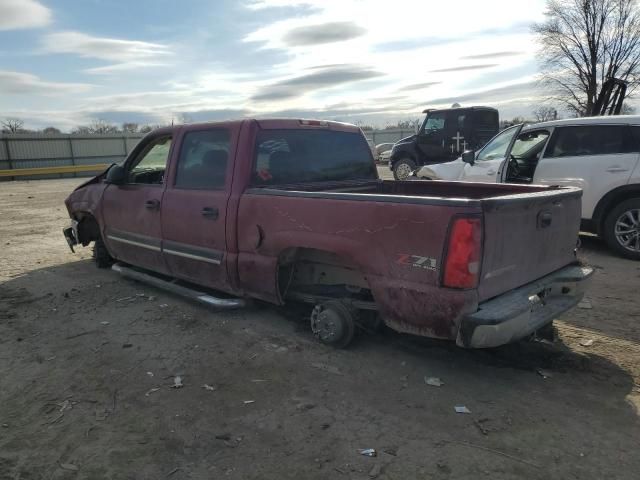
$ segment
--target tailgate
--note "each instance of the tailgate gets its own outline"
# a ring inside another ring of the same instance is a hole
[[[574,188],[563,188],[538,192],[513,195],[483,200],[484,228],[484,246],[480,280],[478,290],[480,302],[486,300],[535,280],[576,261],[574,250],[577,244],[581,213],[581,202],[582,190]]]

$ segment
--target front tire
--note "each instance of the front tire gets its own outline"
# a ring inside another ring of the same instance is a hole
[[[411,173],[416,170],[417,167],[415,162],[408,158],[403,158],[395,163],[393,170],[393,175],[396,180],[407,180]]]
[[[640,198],[633,198],[622,202],[616,206],[607,214],[603,227],[603,237],[608,246],[617,253],[626,258],[634,260],[640,260]]]
[[[94,242],[93,253],[93,258],[98,268],[109,268],[114,264],[114,259],[110,255],[107,250],[102,237],[100,237]]]

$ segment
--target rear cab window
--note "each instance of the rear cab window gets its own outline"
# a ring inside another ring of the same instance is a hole
[[[377,180],[377,172],[370,149],[365,139],[360,133],[325,130],[282,129],[284,130],[259,130],[256,141],[256,154],[252,176],[252,186],[260,186],[354,180]]]

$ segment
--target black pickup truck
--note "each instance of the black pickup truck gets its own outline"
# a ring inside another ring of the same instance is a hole
[[[428,109],[423,112],[427,114],[417,134],[400,140],[393,147],[389,164],[396,180],[406,180],[416,168],[420,166],[446,162],[454,160],[465,150],[477,150],[497,134],[499,130],[499,114],[495,108],[477,106],[479,107],[441,109],[441,110]]]

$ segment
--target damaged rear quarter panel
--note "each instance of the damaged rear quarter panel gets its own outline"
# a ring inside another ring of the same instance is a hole
[[[248,191],[241,197],[238,215],[238,268],[240,280],[248,294],[279,303],[276,278],[278,258],[283,251],[296,247],[317,249],[334,253],[349,263],[356,265],[365,276],[385,322],[394,329],[431,337],[455,339],[461,315],[477,309],[476,291],[460,291],[441,288],[439,282],[442,256],[450,218],[459,213],[477,213],[469,207],[403,203],[363,201],[326,198],[311,198],[260,194],[256,191]]]

